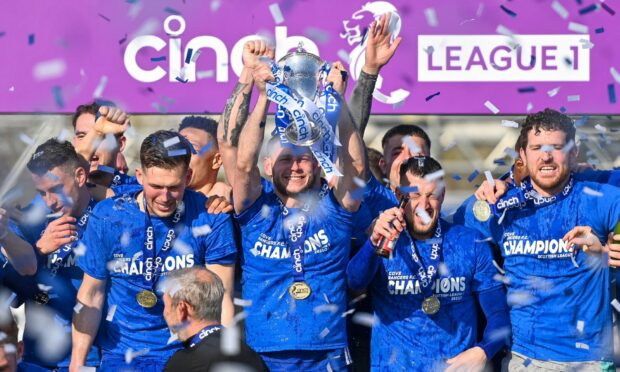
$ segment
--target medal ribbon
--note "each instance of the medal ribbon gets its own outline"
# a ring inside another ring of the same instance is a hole
[[[65,261],[70,255],[78,244],[84,232],[88,221],[93,209],[97,202],[91,197],[89,203],[86,209],[83,214],[79,219],[76,226],[77,228],[77,239],[71,243],[65,245],[58,250],[56,254],[56,258],[50,268],[52,278],[56,276],[59,269],[64,265]]]
[[[211,335],[212,334],[222,329],[222,325],[212,325],[204,327],[199,333],[198,333],[191,338],[190,342],[189,347],[192,348],[194,347],[204,339]]]
[[[411,254],[413,261],[418,267],[416,274],[425,298],[433,296],[432,284],[438,272],[439,265],[443,260],[443,254],[442,250],[443,242],[443,236],[441,226],[441,222],[439,221],[432,240],[433,241],[431,249],[430,262],[426,266],[418,253],[414,242],[414,238],[411,236]]]
[[[166,239],[158,255],[155,246],[156,240],[154,234],[154,230],[144,194],[143,195],[143,200],[145,212],[145,224],[146,228],[145,235],[145,239],[142,251],[142,258],[144,265],[143,279],[145,284],[150,290],[154,289],[157,281],[161,275],[164,260],[168,257],[171,252],[171,247],[176,237],[176,226],[169,229],[166,235]],[[180,220],[183,214],[183,210],[178,205],[171,221],[176,225]]]

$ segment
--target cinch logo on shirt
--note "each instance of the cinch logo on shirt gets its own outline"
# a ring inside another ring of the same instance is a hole
[[[136,260],[131,258],[122,256],[123,257],[115,257],[114,261],[111,268],[113,272],[131,275],[143,275],[144,263],[141,259]],[[192,267],[194,266],[194,254],[186,254],[188,255],[171,256],[167,257],[163,263],[163,273],[182,269]]]
[[[388,272],[388,292],[392,295],[416,295],[422,293],[420,283],[416,276],[412,275],[402,275],[401,272]],[[466,277],[445,277],[443,278],[437,278],[433,283],[432,288],[439,297],[449,297],[454,300],[461,300],[466,289]]]
[[[539,258],[549,259],[570,257],[571,253],[566,242],[560,239],[536,240],[529,240],[527,236],[520,236],[508,235],[512,233],[506,233],[504,236],[503,250],[505,256],[518,255],[535,255]]]
[[[285,241],[276,241],[262,232],[250,252],[255,256],[259,256],[270,259],[285,259],[290,258],[291,253]],[[304,243],[304,253],[322,253],[327,251],[330,247],[329,239],[323,228],[319,232],[307,237]]]

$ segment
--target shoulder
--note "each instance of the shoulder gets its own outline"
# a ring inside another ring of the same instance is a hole
[[[472,247],[476,240],[480,240],[483,239],[481,234],[475,229],[463,226],[463,225],[454,223],[454,224],[448,222],[442,219],[442,229],[444,229],[444,235],[446,240],[456,242],[461,245],[471,243]]]

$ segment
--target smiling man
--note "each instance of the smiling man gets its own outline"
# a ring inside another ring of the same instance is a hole
[[[226,290],[223,302],[222,323],[232,320],[233,311],[231,291],[236,251],[230,215],[225,214],[212,215],[204,209],[206,199],[203,195],[186,189],[190,174],[188,170],[191,154],[190,144],[175,131],[159,131],[150,135],[143,141],[140,151],[141,167],[135,171],[141,186],[102,202],[95,209],[83,240],[86,250],[78,263],[84,271],[84,280],[76,297],[83,306],[73,317],[73,348],[71,366],[76,372],[84,363],[86,352],[93,342],[101,320],[103,309],[109,310],[100,330],[99,340],[102,348],[102,370],[121,370],[127,368],[143,371],[161,371],[166,361],[180,346],[179,342],[169,342],[170,334],[163,316],[163,302],[157,287],[160,278],[173,271],[197,265],[205,265],[223,280]]]
[[[391,208],[381,214],[368,241],[349,263],[347,270],[347,283],[354,292],[369,287],[376,320],[372,330],[371,347],[371,368],[378,371],[391,370],[457,370],[462,369],[480,370],[506,342],[497,334],[508,331],[509,325],[505,296],[501,284],[492,278],[497,273],[493,266],[490,248],[476,231],[450,224],[439,217],[445,192],[442,186],[443,177],[428,177],[441,171],[440,163],[431,158],[417,157],[401,166],[401,188],[396,192],[407,201],[403,209]],[[381,238],[397,239],[391,257],[383,259],[374,252]],[[487,321],[482,341],[477,342],[476,300],[480,304]]]
[[[522,124],[520,136],[523,140],[520,156],[524,163],[528,174],[519,187],[511,188],[498,202],[490,219],[484,223],[465,217],[465,224],[480,231],[495,241],[503,255],[513,335],[512,350],[506,361],[507,370],[520,370],[526,362],[534,368],[549,368],[565,370],[606,370],[612,367],[612,327],[610,273],[606,256],[601,254],[602,245],[620,218],[620,190],[608,185],[578,180],[571,172],[576,162],[575,127],[570,117],[553,110],[548,109],[528,116]],[[515,198],[521,202],[510,203]]]

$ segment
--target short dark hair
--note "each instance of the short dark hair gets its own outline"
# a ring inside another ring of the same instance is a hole
[[[373,148],[367,147],[366,150],[367,152],[368,166],[370,170],[373,175],[377,180],[381,181],[385,176],[379,165],[380,160],[383,159],[383,153]]]
[[[73,172],[80,164],[80,160],[72,144],[67,141],[60,141],[56,138],[52,138],[38,146],[28,162],[27,167],[31,173],[41,175],[46,173],[54,168],[59,166],[66,167],[67,171]]]
[[[166,130],[160,130],[151,134],[145,138],[141,145],[140,152],[140,159],[142,168],[145,169],[153,167],[168,169],[176,168],[180,165],[187,171],[192,153],[192,148],[188,141],[176,131]],[[170,144],[166,147],[164,143],[176,137],[178,140],[176,143]]]
[[[96,115],[99,110],[100,106],[96,101],[93,101],[93,102],[86,104],[79,105],[76,109],[73,115],[72,120],[72,125],[75,131],[77,121],[80,116],[84,114],[89,114]]]
[[[420,127],[416,125],[410,124],[402,124],[393,127],[388,130],[384,135],[381,142],[382,144],[382,149],[384,149],[389,139],[397,135],[406,136],[415,136],[419,137],[423,139],[427,145],[430,152],[431,146],[431,141],[427,133]]]
[[[213,138],[217,138],[217,129],[218,123],[213,119],[205,117],[199,116],[188,116],[183,118],[183,119],[179,125],[178,130],[179,132],[186,128],[194,128],[202,130],[210,134]]]
[[[547,108],[543,111],[540,111],[536,113],[527,115],[525,119],[521,124],[521,129],[517,143],[521,145],[524,150],[528,144],[528,134],[530,130],[534,130],[537,135],[541,130],[550,131],[560,130],[566,134],[566,143],[575,140],[576,129],[573,120],[566,115],[552,109]]]
[[[442,170],[442,166],[438,161],[431,157],[413,157],[402,163],[400,170],[400,177],[402,178],[406,173],[410,173],[418,177],[424,177],[429,174]]]

